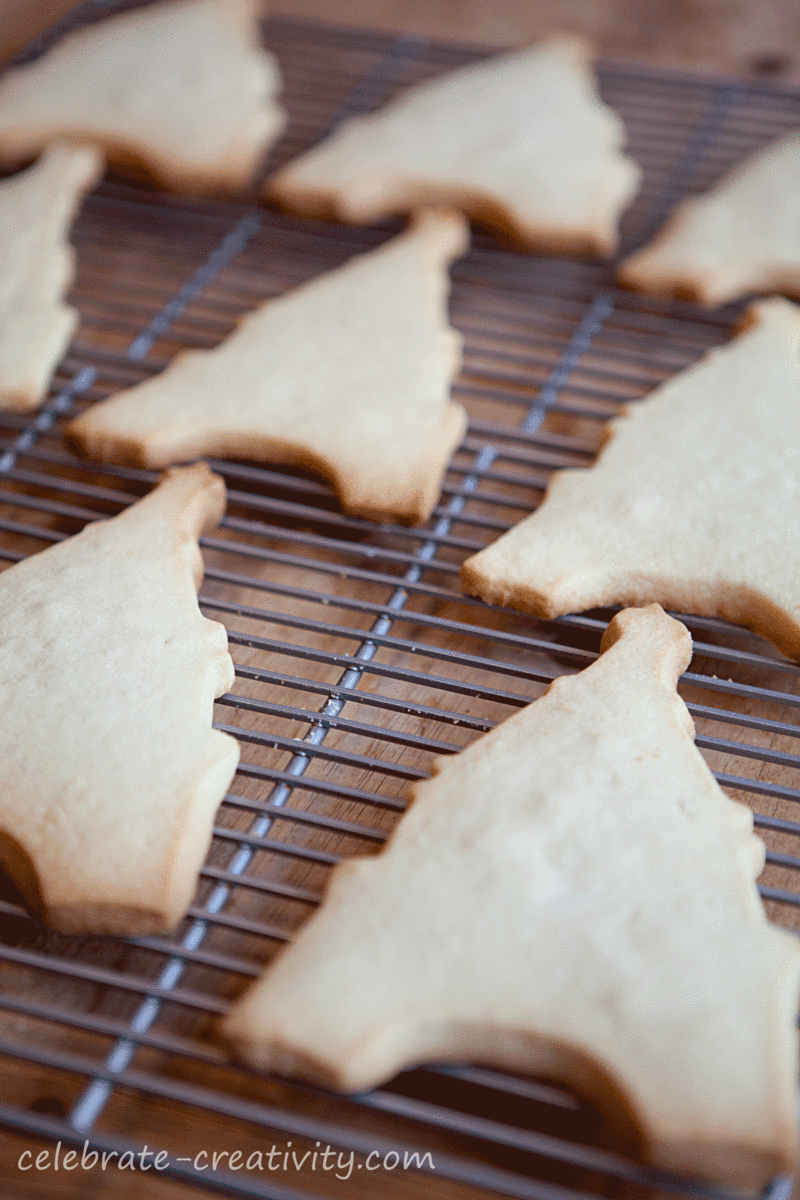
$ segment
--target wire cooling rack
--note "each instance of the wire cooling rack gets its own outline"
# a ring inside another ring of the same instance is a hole
[[[152,1186],[154,1154],[163,1150],[159,1195],[174,1194],[168,1179],[239,1196],[300,1200],[326,1196],[475,1197],[491,1194],[549,1200],[662,1193],[723,1198],[725,1190],[647,1170],[635,1163],[635,1150],[579,1099],[544,1082],[474,1066],[424,1067],[355,1099],[253,1073],[229,1063],[213,1039],[214,1022],[312,911],[334,862],[380,849],[433,755],[454,752],[542,692],[553,678],[593,661],[609,612],[539,622],[465,598],[458,589],[458,564],[536,506],[553,469],[592,461],[605,420],[730,336],[740,309],[708,311],[620,292],[609,266],[522,254],[478,232],[471,253],[453,268],[452,321],[466,336],[465,363],[454,392],[470,412],[470,428],[448,471],[439,505],[426,528],[414,530],[343,516],[327,485],[302,472],[214,460],[229,487],[229,514],[203,545],[207,571],[200,598],[206,614],[226,623],[237,668],[235,691],[219,700],[215,720],[243,743],[242,765],[222,807],[198,895],[176,936],[126,940],[58,936],[29,918],[8,884],[3,892],[0,988],[1,1122],[33,1150],[89,1146],[106,1154],[151,1151],[138,1186]],[[251,307],[384,240],[398,225],[356,229],[281,215],[254,203],[192,202],[113,177],[87,198],[74,230],[79,270],[72,297],[83,319],[44,408],[35,417],[0,416],[0,553],[4,567],[124,507],[154,484],[150,472],[81,464],[63,450],[60,419],[161,370],[181,347],[213,347]],[[753,635],[715,620],[688,618],[696,654],[680,688],[698,725],[698,744],[725,789],[752,806],[769,854],[760,889],[774,921],[797,927],[799,668]],[[800,121],[798,96],[775,88],[711,81],[605,63],[599,70],[604,95],[622,114],[646,181],[623,226],[625,248],[644,240],[680,196],[705,188],[730,165]],[[479,57],[483,51],[272,19],[264,37],[281,61],[290,126],[265,170],[287,160],[347,115],[380,105],[398,89]],[[299,1171],[289,1154],[330,1149],[325,1165],[308,1157]],[[23,1175],[10,1172],[3,1195],[22,1195]],[[776,1180],[771,1196],[788,1196],[790,1182]]]

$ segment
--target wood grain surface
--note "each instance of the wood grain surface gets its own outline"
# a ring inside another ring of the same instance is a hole
[[[690,69],[749,77],[765,75],[788,80],[800,80],[800,7],[791,0],[629,0],[547,0],[531,5],[518,0],[409,0],[401,5],[392,0],[275,0],[274,11],[291,15],[422,34],[444,39],[473,41],[489,45],[518,46],[535,40],[558,28],[588,36],[601,54]]]
[[[276,14],[489,45],[520,46],[560,28],[588,36],[603,55],[752,78],[765,76],[788,81],[800,81],[800,5],[790,0],[548,0],[533,4],[517,0],[408,0],[401,4],[394,0],[278,0],[263,7]],[[0,7],[0,61],[14,53],[75,5],[76,0],[2,0]]]

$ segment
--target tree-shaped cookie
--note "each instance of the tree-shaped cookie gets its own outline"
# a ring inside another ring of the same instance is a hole
[[[639,1128],[646,1159],[665,1167],[695,1171],[742,1185],[761,1183],[792,1161],[797,1053],[795,1024],[800,986],[800,947],[794,937],[768,924],[753,882],[765,859],[748,808],[725,798],[693,744],[693,724],[674,687],[692,652],[685,628],[653,606],[618,614],[604,638],[602,658],[581,674],[559,678],[545,695],[456,756],[435,760],[434,778],[415,787],[415,800],[382,854],[337,866],[321,908],[226,1018],[223,1033],[251,1064],[353,1090],[369,1087],[422,1060],[478,1060],[556,1078],[627,1114]]]
[[[548,618],[597,606],[655,602],[682,612],[719,617],[747,626],[775,642],[788,655],[800,659],[800,310],[788,301],[774,298],[750,306],[747,327],[729,346],[711,352],[611,423],[609,439],[592,468],[555,473],[540,508],[462,566],[461,585],[484,599]]]
[[[734,169],[712,191],[681,203],[656,237],[622,263],[618,275],[623,284],[656,294],[687,294],[707,305],[719,305],[747,292],[784,292],[800,299],[800,134],[793,131]]]
[[[447,322],[448,263],[466,249],[467,227],[458,213],[431,210],[422,214],[407,232],[257,310],[216,350],[181,354],[163,374],[94,406],[68,425],[67,440],[79,452],[95,459],[158,467],[205,453],[229,454],[279,463],[300,463],[330,478],[346,511],[383,519],[422,522],[436,503],[444,470],[464,431],[467,417],[462,407],[450,399],[450,384],[460,365],[461,338]]]
[[[74,274],[74,251],[66,240],[71,222],[83,193],[91,187],[103,169],[102,158],[95,149],[53,145],[33,168],[0,183],[0,409],[31,410],[44,398],[54,368],[67,347],[80,314],[62,301]]]
[[[285,114],[273,100],[281,82],[274,57],[260,48],[257,28],[258,0],[170,0],[78,29],[32,63],[7,71],[0,82],[0,161],[16,163],[34,156],[47,143],[60,137],[102,145],[111,160],[143,164],[161,181],[177,190],[201,192],[242,188],[248,183],[263,152],[284,126]]]
[[[282,168],[267,184],[267,191],[291,209],[314,215],[332,215],[353,223],[368,222],[427,203],[443,203],[461,208],[469,216],[510,233],[525,245],[562,252],[612,253],[617,244],[617,219],[638,188],[641,170],[620,151],[626,137],[621,118],[599,99],[587,45],[575,37],[556,36],[532,48],[462,68],[407,91],[377,113],[346,120],[328,139]]]
[[[179,921],[191,899],[210,840],[214,814],[236,769],[239,751],[235,739],[211,729],[213,700],[232,685],[233,671],[224,627],[201,616],[195,595],[204,571],[197,542],[201,532],[216,525],[225,507],[225,485],[203,465],[171,471],[152,493],[114,518],[89,524],[81,533],[17,564],[0,575],[0,861],[33,907],[61,931],[138,934],[169,930]]]

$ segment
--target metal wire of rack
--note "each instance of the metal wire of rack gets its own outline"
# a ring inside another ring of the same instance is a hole
[[[345,1098],[231,1065],[213,1039],[213,1023],[313,909],[335,861],[379,849],[404,808],[409,782],[426,776],[433,755],[454,752],[541,692],[553,678],[594,660],[608,612],[539,622],[465,598],[456,583],[459,563],[536,505],[553,469],[591,462],[605,420],[729,337],[741,310],[735,306],[709,312],[620,292],[609,265],[527,255],[477,232],[470,255],[453,268],[452,320],[467,338],[464,368],[454,392],[470,411],[470,428],[449,469],[439,506],[423,530],[376,524],[342,515],[328,486],[304,472],[214,460],[229,489],[229,510],[219,530],[203,542],[207,571],[200,599],[207,614],[226,623],[237,672],[235,692],[220,699],[215,720],[243,742],[242,767],[222,807],[197,898],[176,936],[135,940],[62,937],[37,925],[7,886],[1,901],[0,1047],[4,1079],[0,1124],[42,1143],[138,1154],[144,1142],[168,1153],[162,1177],[231,1195],[309,1200],[349,1189],[352,1196],[501,1195],[549,1200],[658,1193],[730,1198],[725,1189],[656,1172],[636,1163],[635,1149],[578,1098],[550,1084],[477,1066],[419,1068],[366,1095]],[[83,319],[44,408],[32,418],[0,414],[0,560],[6,566],[125,506],[153,485],[152,473],[80,463],[61,446],[59,422],[115,389],[155,374],[183,347],[213,347],[251,307],[384,240],[397,226],[351,228],[285,216],[252,202],[201,202],[169,197],[114,176],[88,197],[74,231],[79,267],[72,298]],[[723,786],[752,806],[769,854],[760,889],[774,921],[798,927],[798,667],[753,635],[715,620],[688,617],[696,655],[680,687],[698,726],[698,743]],[[779,88],[704,80],[607,62],[599,70],[604,95],[626,119],[632,153],[645,167],[645,186],[622,224],[625,249],[643,240],[680,196],[703,189],[745,154],[800,123],[799,96]],[[264,36],[281,61],[290,126],[264,170],[288,159],[350,113],[376,107],[400,88],[471,60],[485,51],[273,18]],[[200,1158],[224,1138],[246,1156],[271,1142],[303,1152],[321,1144],[358,1157],[418,1154],[423,1169],[409,1172],[241,1171]],[[772,1200],[789,1195],[790,1182],[775,1181]]]

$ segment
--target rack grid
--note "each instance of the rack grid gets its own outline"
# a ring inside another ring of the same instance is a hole
[[[420,1067],[372,1093],[347,1099],[231,1064],[213,1039],[213,1023],[314,908],[332,865],[342,857],[378,851],[404,809],[410,783],[428,775],[432,756],[453,753],[542,692],[553,678],[594,661],[609,610],[543,622],[479,603],[458,590],[459,563],[535,507],[553,470],[592,462],[605,420],[732,335],[741,306],[713,311],[617,290],[612,265],[527,255],[477,231],[470,254],[452,268],[451,320],[466,336],[464,367],[454,391],[470,412],[470,428],[448,471],[439,505],[425,528],[412,529],[343,516],[327,484],[301,471],[211,460],[229,487],[229,510],[218,531],[202,540],[207,570],[200,601],[206,614],[226,624],[237,671],[235,690],[216,705],[215,721],[242,741],[241,769],[219,812],[214,841],[193,906],[176,935],[129,940],[58,936],[28,916],[9,884],[3,888],[0,986],[1,1124],[42,1144],[139,1151],[144,1143],[170,1154],[162,1179],[232,1195],[297,1200],[326,1196],[506,1196],[566,1200],[592,1195],[730,1197],[723,1188],[658,1173],[635,1162],[635,1147],[578,1098],[551,1084],[473,1065]],[[44,407],[31,418],[0,414],[0,565],[4,567],[121,509],[153,486],[152,472],[80,463],[62,448],[61,418],[162,369],[179,349],[214,346],[256,305],[385,240],[400,223],[358,229],[287,216],[251,200],[200,202],[162,194],[122,176],[111,176],[86,199],[73,233],[79,268],[71,299],[82,321]],[[696,654],[680,688],[698,725],[698,745],[729,794],[750,804],[769,853],[760,888],[772,920],[798,928],[800,668],[758,637],[721,621],[688,617]],[[683,195],[703,190],[740,158],[800,123],[800,96],[777,87],[701,79],[606,62],[598,68],[602,91],[627,122],[630,152],[645,168],[644,187],[623,222],[623,250],[642,242]],[[263,33],[282,64],[290,125],[263,172],[271,171],[353,113],[377,107],[402,88],[489,52],[272,17]],[[430,1153],[435,1170],[390,1171],[235,1171],[193,1157],[209,1147],[249,1152],[291,1144],[300,1154],[319,1143],[345,1155]],[[77,19],[100,16],[109,6],[88,4]],[[771,1197],[788,1197],[790,1181],[775,1181]]]

